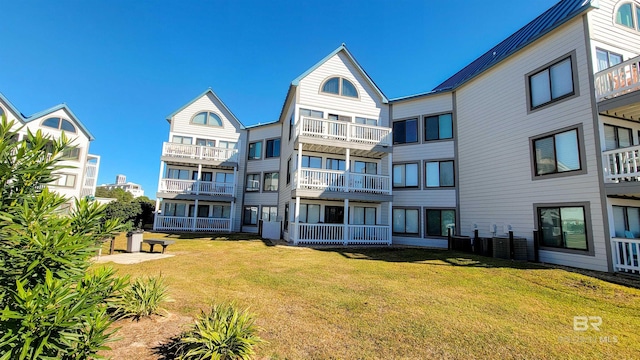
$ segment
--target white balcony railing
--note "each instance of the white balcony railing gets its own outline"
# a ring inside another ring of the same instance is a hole
[[[300,177],[298,180],[298,171],[295,172],[294,179],[294,188],[299,189],[346,192],[361,192],[387,194],[391,193],[390,178],[388,175],[379,175],[345,172],[346,171],[326,170],[304,168],[300,170]]]
[[[302,136],[358,143],[387,146],[391,145],[391,128],[359,124],[342,121],[302,117],[296,129],[298,136]]]
[[[168,142],[164,142],[163,147],[162,156],[186,159],[197,159],[219,161],[237,162],[237,158],[238,150],[236,149],[221,148],[204,146],[180,144]]]
[[[616,182],[633,180],[637,180],[640,175],[640,146],[633,146],[624,148],[616,149],[603,152],[603,161],[605,182]]]
[[[231,219],[227,218],[200,218],[186,217],[164,216],[160,215],[156,216],[154,228],[155,230],[168,231],[209,231],[213,232],[222,231],[231,231]]]
[[[640,274],[640,239],[612,238],[611,240],[613,257],[614,259],[614,270],[620,272],[626,272]]]
[[[231,183],[220,183],[190,180],[168,179],[161,179],[159,188],[159,192],[185,194],[225,195],[233,196],[235,193],[235,184]]]
[[[330,244],[353,245],[391,245],[390,227],[387,225],[355,225],[333,224],[298,224],[293,241],[296,244],[300,243],[307,244]]]
[[[638,71],[640,63],[640,56],[626,61],[596,73],[595,76],[595,85],[597,101],[615,97],[633,91],[640,90],[640,80],[638,75]]]

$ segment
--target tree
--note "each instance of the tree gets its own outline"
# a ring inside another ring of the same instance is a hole
[[[126,202],[131,202],[134,198],[132,194],[120,188],[108,189],[102,188],[98,188],[97,187],[95,197],[113,198],[119,201]]]
[[[89,272],[90,258],[95,254],[101,239],[111,236],[122,228],[117,219],[104,220],[105,206],[86,200],[75,201],[75,208],[69,215],[60,211],[61,206],[70,200],[48,190],[46,185],[54,180],[56,171],[64,168],[60,162],[61,154],[71,146],[64,134],[57,141],[39,132],[34,134],[29,131],[23,141],[16,141],[16,132],[11,130],[15,125],[3,117],[0,126],[0,258],[0,359],[38,359],[42,358],[81,359],[92,357],[102,348],[112,332],[107,329],[111,323],[107,310],[108,303],[126,283],[126,279],[116,278],[112,269],[104,268]]]

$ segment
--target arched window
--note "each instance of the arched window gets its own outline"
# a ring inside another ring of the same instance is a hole
[[[620,5],[617,9],[615,15],[615,23],[632,29],[640,30],[640,24],[637,22],[640,17],[640,5],[632,2],[625,2]]]
[[[68,120],[55,117],[54,117],[46,119],[42,122],[42,126],[60,130],[68,132],[72,132],[75,133],[76,129],[74,125],[69,121]]]
[[[351,81],[341,77],[331,77],[322,84],[321,88],[321,92],[331,94],[339,95],[347,97],[358,98],[358,94],[357,90],[355,86]]]
[[[216,114],[212,112],[202,112],[200,113],[199,113],[193,117],[191,122],[194,124],[214,126],[222,127],[222,121],[220,117]]]
[[[4,111],[2,107],[0,107],[0,118],[5,115]]]

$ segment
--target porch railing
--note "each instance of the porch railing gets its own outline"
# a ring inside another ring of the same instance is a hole
[[[234,191],[234,183],[220,183],[190,180],[168,179],[161,179],[159,188],[159,192],[186,194],[222,195],[226,195],[233,196],[235,192]]]
[[[233,149],[212,147],[195,145],[190,145],[167,142],[164,141],[162,155],[164,156],[177,158],[196,159],[220,161],[237,162],[238,149]]]
[[[624,272],[640,274],[640,239],[612,238],[611,241],[614,266],[614,270],[620,272]]]
[[[302,136],[359,143],[388,146],[391,145],[391,130],[390,128],[332,120],[302,117],[297,127],[297,135]]]
[[[345,172],[346,171],[326,170],[304,168],[300,170],[300,179],[296,170],[294,177],[294,188],[299,189],[319,190],[345,192],[360,192],[388,194],[391,192],[390,179],[389,175],[379,175]]]
[[[615,97],[633,91],[640,90],[640,80],[638,75],[638,71],[640,63],[640,56],[628,60],[617,65],[610,67],[595,74],[595,85],[597,101]]]
[[[200,218],[186,217],[164,216],[156,216],[154,230],[171,231],[209,231],[213,232],[222,231],[231,231],[231,219],[227,218]]]
[[[355,225],[333,224],[298,224],[296,233],[294,243],[311,244],[330,244],[353,245],[357,244],[362,245],[391,245],[390,228],[388,225]]]
[[[640,146],[633,146],[624,148],[616,149],[603,152],[603,161],[605,181],[608,182],[616,182],[633,180],[637,180],[640,175]]]

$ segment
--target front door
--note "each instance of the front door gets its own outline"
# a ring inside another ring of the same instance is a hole
[[[325,223],[334,224],[343,224],[344,222],[344,207],[338,206],[325,206]]]

